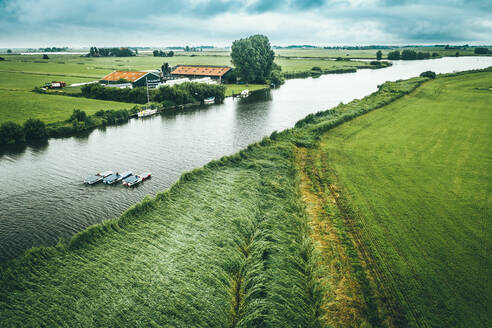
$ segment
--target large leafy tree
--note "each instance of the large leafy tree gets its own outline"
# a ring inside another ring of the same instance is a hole
[[[232,45],[231,54],[232,63],[233,63],[237,71],[237,76],[243,81],[248,83],[252,82],[257,83],[264,83],[268,77],[269,78],[272,71],[274,58],[274,53],[270,45],[269,39],[263,35],[254,35],[247,38],[234,41]]]

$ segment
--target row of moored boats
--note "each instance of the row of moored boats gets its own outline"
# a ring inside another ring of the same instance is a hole
[[[143,181],[151,178],[151,173],[147,172],[137,175],[133,175],[132,171],[128,171],[121,173],[110,171],[106,171],[90,176],[89,176],[84,180],[84,184],[93,185],[98,183],[102,181],[104,184],[111,185],[119,183],[121,181],[124,185],[129,187],[137,185]]]

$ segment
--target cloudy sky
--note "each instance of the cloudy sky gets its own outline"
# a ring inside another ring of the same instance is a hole
[[[329,45],[415,44],[449,43],[454,44],[492,44],[492,1],[436,0],[432,1],[410,0],[314,0],[307,1],[295,0],[282,1],[272,0],[191,0],[169,1],[147,0],[0,0],[0,47],[95,46],[142,46],[205,45],[226,46],[236,39],[257,33],[266,34],[274,45],[304,44]]]

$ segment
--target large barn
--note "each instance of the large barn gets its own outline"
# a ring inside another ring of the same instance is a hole
[[[159,74],[154,72],[140,71],[114,71],[101,79],[100,82],[104,84],[121,84],[123,80],[128,80],[132,85],[132,87],[141,87],[147,85],[152,88],[156,87],[159,82],[160,84],[160,78]]]
[[[194,79],[197,78],[209,77],[217,82],[222,83],[223,78],[227,74],[232,70],[231,67],[225,66],[216,66],[194,65],[178,65],[171,71],[171,75],[176,78],[183,78],[185,77]]]

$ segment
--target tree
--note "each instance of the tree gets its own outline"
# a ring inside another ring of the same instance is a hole
[[[25,140],[23,128],[18,124],[13,122],[4,122],[0,127],[0,144],[4,144],[5,145],[19,143],[24,142]]]
[[[49,59],[49,56],[46,54],[44,54],[42,58],[45,59]]]
[[[426,77],[431,79],[435,79],[436,77],[436,73],[432,71],[425,71],[420,74],[421,77]]]
[[[270,43],[267,37],[263,35],[254,35],[247,38],[234,41],[231,50],[231,56],[232,62],[236,68],[238,77],[242,80],[247,83],[253,82],[258,83],[264,83],[269,78],[272,71],[274,58],[274,53],[271,48]]]
[[[78,121],[81,122],[85,122],[87,119],[87,114],[83,111],[79,109],[75,109],[69,119],[70,122]]]
[[[403,50],[401,54],[401,59],[404,60],[413,60],[417,59],[417,53],[415,51],[406,49],[408,50]]]
[[[377,50],[376,57],[379,62],[382,58],[382,52],[380,49],[378,52]]]
[[[387,56],[387,59],[390,60],[400,60],[400,52],[398,50],[394,50],[396,51],[389,52]]]
[[[8,48],[7,53],[12,53],[12,51],[13,50],[9,49]]]
[[[474,49],[474,53],[477,54],[487,54],[489,53],[489,49],[484,47],[478,47]]]
[[[46,130],[44,122],[38,119],[28,119],[24,124],[24,130],[25,136],[27,140],[32,140],[41,139],[46,137]]]

